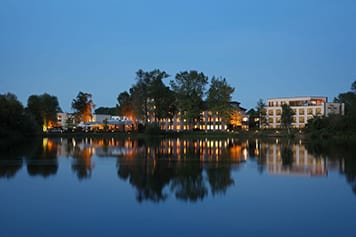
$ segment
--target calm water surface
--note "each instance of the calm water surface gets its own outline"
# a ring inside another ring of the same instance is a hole
[[[112,139],[45,139],[33,144],[21,144],[0,153],[0,236],[270,236],[356,236],[356,159],[355,148],[348,146],[323,146],[303,144],[302,142],[290,142],[228,139],[224,140],[193,140],[171,139],[156,140]]]

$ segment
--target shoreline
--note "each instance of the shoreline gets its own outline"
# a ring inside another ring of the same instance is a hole
[[[316,133],[307,133],[297,130],[288,135],[287,131],[272,129],[274,130],[254,130],[250,131],[228,132],[211,131],[209,132],[195,131],[173,132],[150,133],[136,132],[94,132],[52,133],[44,133],[39,137],[46,138],[83,138],[87,137],[94,138],[117,138],[148,139],[176,138],[191,139],[223,139],[227,138],[248,139],[254,139],[273,140],[277,139],[284,140],[300,141],[301,140],[306,143],[328,143],[332,142],[341,143],[356,143],[356,134],[328,134],[326,137],[324,134]]]

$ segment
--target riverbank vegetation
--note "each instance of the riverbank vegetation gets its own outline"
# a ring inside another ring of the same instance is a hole
[[[335,139],[348,141],[352,141],[356,142],[356,81],[354,81],[351,86],[351,90],[345,93],[341,93],[333,100],[336,102],[345,104],[345,115],[330,115],[326,117],[314,117],[313,119],[309,120],[305,131],[309,139]]]
[[[0,95],[0,146],[5,146],[14,142],[15,141],[22,141],[27,139],[33,137],[39,136],[41,130],[33,115],[27,111],[25,109],[14,94],[9,93]]]

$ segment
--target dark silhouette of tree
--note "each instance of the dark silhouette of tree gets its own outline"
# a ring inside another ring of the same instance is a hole
[[[343,103],[345,104],[345,115],[344,119],[339,122],[344,124],[343,129],[345,131],[349,130],[355,132],[356,130],[356,122],[355,124],[356,118],[356,81],[354,81],[351,86],[351,91],[344,93],[340,93],[334,100],[334,102]]]
[[[149,107],[154,115],[154,120],[157,121],[162,118],[166,118],[170,116],[170,113],[174,112],[173,108],[175,101],[175,96],[173,92],[163,83],[163,79],[164,79],[170,76],[166,72],[162,72],[158,69],[148,72],[146,76],[149,78],[148,92],[148,96],[152,105]]]
[[[131,117],[133,114],[133,107],[131,101],[130,94],[126,91],[121,93],[120,93],[117,98],[118,103],[117,106],[120,117],[121,116]]]
[[[41,95],[32,95],[28,98],[27,105],[27,111],[32,114],[39,126],[43,128],[43,130],[47,130],[47,127],[54,126],[57,121],[57,113],[62,111],[59,105],[58,100],[56,96],[52,96],[46,93],[45,93]]]
[[[141,69],[136,72],[136,84],[131,87],[130,90],[131,105],[133,110],[132,112],[134,117],[139,120],[146,124],[147,123],[148,101],[147,102],[148,95],[147,86],[149,82],[147,78],[145,76],[145,72]]]
[[[40,128],[36,123],[32,116],[25,112],[24,106],[20,103],[15,95],[10,93],[5,94],[0,94],[0,142],[0,146],[6,144],[13,142],[11,141],[19,140],[35,136],[39,134]]]
[[[266,105],[262,99],[259,99],[256,106],[256,113],[258,117],[258,126],[260,129],[263,128],[267,127],[268,125],[266,109]]]
[[[210,87],[207,93],[207,100],[206,98],[207,109],[213,113],[217,113],[220,117],[224,119],[225,122],[229,122],[231,113],[232,112],[232,108],[229,103],[230,102],[232,97],[232,93],[234,92],[234,88],[227,84],[226,79],[224,78],[220,78],[212,77]]]
[[[183,118],[189,123],[193,122],[195,120],[199,120],[200,113],[203,109],[203,97],[205,94],[205,87],[208,82],[208,78],[202,72],[198,72],[193,70],[194,71],[187,71],[181,72],[176,74],[175,79],[170,81],[171,86],[176,95],[178,109],[181,113]]]
[[[153,120],[157,120],[160,118],[166,117],[169,115],[170,107],[175,101],[174,95],[169,88],[164,85],[163,80],[169,76],[166,72],[156,69],[151,71],[147,72],[140,70],[136,72],[136,84],[130,88],[130,95],[128,98],[128,93],[124,93],[120,94],[118,99],[120,108],[124,110],[128,107],[124,106],[130,105],[133,113],[135,117],[147,124],[149,117],[153,117]]]
[[[290,127],[293,121],[293,117],[294,113],[290,106],[287,104],[283,104],[282,107],[281,124],[283,127],[287,128],[288,132],[289,135],[290,133]]]
[[[80,91],[77,96],[76,99],[73,99],[72,104],[72,108],[74,111],[76,122],[78,123],[82,121],[85,122],[89,122],[92,118],[92,110],[95,106],[92,100],[92,95],[88,93],[85,93]]]

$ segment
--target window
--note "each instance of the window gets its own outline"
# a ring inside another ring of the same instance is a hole
[[[304,115],[305,112],[304,109],[299,109],[299,115]]]
[[[281,109],[277,109],[276,111],[276,115],[279,116],[281,115]]]
[[[305,119],[304,116],[300,116],[302,117],[299,117],[299,123],[305,123]]]
[[[312,115],[313,113],[313,109],[312,108],[308,108],[307,113],[309,114],[307,115]]]
[[[272,110],[268,110],[268,114],[272,116],[274,115],[274,111]]]
[[[321,108],[316,108],[316,113],[317,115],[321,115]]]

